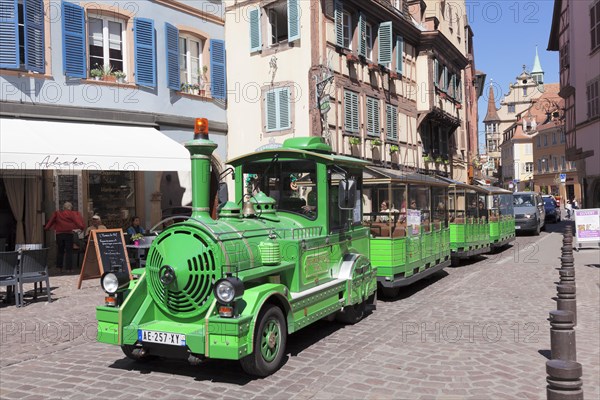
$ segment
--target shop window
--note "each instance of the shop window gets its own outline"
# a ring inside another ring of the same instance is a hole
[[[129,226],[131,216],[136,215],[135,208],[135,177],[134,172],[112,171],[102,171],[98,172],[89,172],[89,181],[88,210],[92,210],[96,214],[100,216],[104,225],[108,228],[121,228],[125,229]]]

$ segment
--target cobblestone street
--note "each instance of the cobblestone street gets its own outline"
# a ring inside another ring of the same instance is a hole
[[[127,360],[119,348],[96,342],[95,306],[104,299],[97,280],[85,281],[81,290],[76,289],[77,276],[51,276],[53,303],[47,304],[42,297],[23,308],[2,304],[0,311],[0,399],[23,398],[79,399],[92,398],[211,398],[234,399],[246,398],[309,399],[546,399],[545,363],[550,354],[549,311],[554,310],[560,251],[563,224],[552,224],[539,236],[519,236],[513,246],[498,254],[478,258],[455,268],[449,268],[406,289],[397,300],[379,300],[377,311],[353,327],[322,321],[290,337],[287,358],[281,370],[266,379],[250,379],[236,362],[209,361],[197,367],[174,361],[153,361],[143,364]],[[600,279],[599,250],[582,250],[575,253],[578,317],[577,334],[577,361],[583,365],[584,396],[588,399],[600,398]]]

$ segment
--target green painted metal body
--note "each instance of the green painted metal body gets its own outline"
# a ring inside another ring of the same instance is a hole
[[[429,232],[421,232],[413,235],[398,237],[374,237],[370,239],[370,254],[372,263],[377,269],[377,275],[379,279],[383,279],[391,283],[413,277],[417,279],[417,275],[424,273],[449,259],[450,255],[450,230],[446,228],[439,228]]]
[[[453,252],[466,252],[484,248],[490,245],[490,233],[491,231],[490,224],[481,220],[470,218],[464,223],[450,223],[450,247]]]
[[[99,306],[96,311],[99,341],[117,345],[140,345],[139,330],[185,334],[185,347],[196,356],[236,360],[253,353],[254,334],[260,312],[267,303],[280,306],[287,320],[288,332],[292,333],[344,307],[362,303],[376,291],[376,270],[369,261],[369,230],[359,225],[347,230],[331,233],[327,228],[327,211],[321,212],[314,221],[289,213],[267,212],[257,217],[244,218],[234,213],[213,221],[207,213],[208,198],[198,192],[192,219],[170,226],[157,236],[148,252],[145,270],[134,271],[141,276],[131,282],[123,303],[118,307]],[[243,297],[235,302],[235,318],[219,317],[219,306],[212,291],[214,282],[230,273],[243,281],[245,289]],[[324,174],[327,166],[334,163],[360,168],[364,161],[312,152],[309,140],[289,149],[287,157],[316,159],[318,172]],[[201,165],[193,164],[194,184],[198,181],[197,175],[206,172],[206,152],[211,146],[205,142],[188,145],[200,150],[192,154]],[[244,163],[261,159],[271,159],[273,153],[263,152],[230,162],[239,169]],[[329,187],[319,183],[319,206],[321,210],[328,210]],[[160,279],[166,265],[175,271],[175,280],[167,285]],[[325,149],[321,142],[314,144],[315,149],[323,153]],[[151,352],[153,344],[144,342]],[[238,192],[238,202],[243,194]]]

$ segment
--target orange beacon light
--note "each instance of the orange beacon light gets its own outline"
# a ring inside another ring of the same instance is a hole
[[[208,127],[209,127],[207,118],[196,118],[195,120],[194,131],[194,139],[208,139]]]

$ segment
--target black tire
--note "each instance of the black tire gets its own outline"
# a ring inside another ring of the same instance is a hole
[[[355,324],[361,320],[364,317],[366,309],[366,301],[349,306],[344,307],[343,311],[339,311],[336,315],[337,321],[346,324]]]
[[[540,234],[540,230],[541,230],[539,223],[539,220],[536,220],[536,227],[534,231],[534,235],[537,236],[541,235]]]
[[[157,358],[156,356],[146,355],[141,357],[137,356],[134,355],[133,350],[137,348],[137,346],[133,345],[121,345],[121,348],[125,356],[130,359],[139,362],[145,362]]]
[[[240,362],[243,369],[247,374],[259,377],[265,377],[270,375],[277,371],[281,366],[287,342],[287,324],[282,310],[278,307],[268,303],[261,311],[258,318],[258,324],[255,329],[254,336],[254,340],[253,353],[241,359]]]

